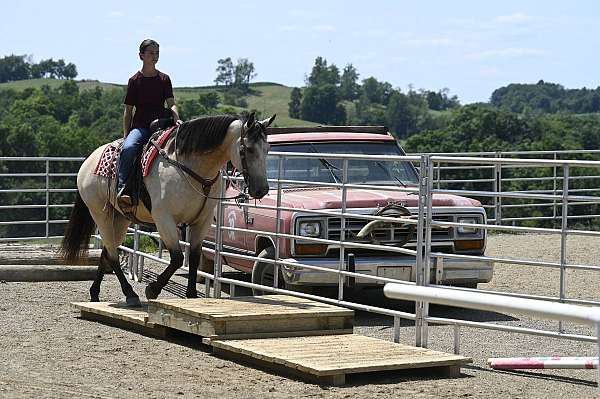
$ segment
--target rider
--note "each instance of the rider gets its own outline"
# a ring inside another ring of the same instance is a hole
[[[123,190],[139,148],[149,141],[151,135],[149,128],[152,121],[165,116],[164,102],[166,102],[174,121],[178,125],[182,123],[179,117],[173,94],[172,84],[168,75],[157,70],[155,66],[159,58],[159,45],[155,40],[147,39],[140,44],[139,51],[139,56],[143,63],[142,69],[134,74],[129,80],[126,96],[124,101],[125,107],[123,118],[123,127],[125,139],[120,157],[119,166],[117,192],[117,202],[122,209],[133,206],[131,197],[123,194]]]

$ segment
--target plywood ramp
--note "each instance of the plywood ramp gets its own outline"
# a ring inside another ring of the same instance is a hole
[[[122,328],[133,330],[154,336],[163,337],[167,336],[167,328],[153,323],[148,320],[147,303],[143,302],[141,307],[136,308],[126,307],[124,303],[102,302],[72,302],[70,306],[81,311],[81,317],[85,319],[99,321],[105,324],[113,325]]]
[[[282,295],[267,295],[256,297],[238,297],[226,299],[205,298],[191,299],[169,299],[149,301],[148,311],[150,322],[212,339],[268,338],[273,337],[309,335],[342,334],[352,333],[354,311],[306,299]]]
[[[215,354],[234,360],[242,360],[280,371],[284,371],[316,382],[335,385],[344,385],[347,374],[410,369],[435,369],[439,373],[449,376],[456,376],[460,374],[460,367],[471,362],[469,358],[426,349],[409,346],[373,338],[353,334],[351,335],[313,336],[284,338],[211,341]]]

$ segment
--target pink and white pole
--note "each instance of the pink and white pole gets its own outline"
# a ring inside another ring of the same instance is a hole
[[[491,368],[501,370],[524,369],[593,369],[598,368],[598,357],[570,357],[552,356],[550,357],[526,357],[504,358],[492,358],[488,359],[488,364]]]
[[[525,314],[539,318],[572,322],[591,326],[596,328],[596,340],[599,357],[595,357],[591,365],[597,364],[600,357],[600,307],[592,307],[570,304],[552,302],[532,299],[503,296],[492,294],[433,287],[391,283],[387,283],[384,287],[384,293],[386,297],[395,299],[419,301],[480,310]],[[600,394],[600,367],[595,367],[598,372],[598,388]]]

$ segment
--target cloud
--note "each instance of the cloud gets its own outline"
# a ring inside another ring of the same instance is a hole
[[[335,32],[336,30],[336,28],[334,26],[330,25],[314,25],[312,28],[315,30],[319,31],[328,32]]]
[[[485,77],[495,77],[500,76],[502,72],[499,68],[495,67],[484,67],[479,70],[479,75]]]
[[[121,11],[111,11],[108,15],[108,17],[113,18],[121,18],[125,16],[125,13]]]
[[[460,42],[454,39],[447,37],[435,37],[431,38],[410,38],[398,41],[398,45],[413,46],[423,46],[446,47],[452,47],[457,46],[461,44]]]
[[[488,50],[475,53],[467,54],[464,58],[476,60],[480,59],[499,58],[513,58],[532,57],[536,57],[548,55],[546,51],[540,49],[530,48],[503,48],[505,49]]]
[[[173,19],[170,17],[168,16],[158,15],[153,17],[153,22],[157,24],[168,24],[173,22]]]
[[[298,28],[296,25],[283,25],[285,26],[280,26],[279,29],[280,31],[289,32],[295,31],[299,29]]]
[[[528,21],[532,19],[532,17],[521,12],[506,15],[498,16],[494,19],[495,22],[502,23],[506,23],[511,24],[516,23],[520,23]]]

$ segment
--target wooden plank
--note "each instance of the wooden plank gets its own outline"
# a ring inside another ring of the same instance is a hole
[[[318,335],[338,335],[353,334],[353,329],[337,329],[333,330],[320,330],[298,331],[273,332],[265,333],[234,334],[216,335],[203,338],[202,342],[207,345],[212,345],[212,340],[232,340],[255,339],[264,339],[271,338],[292,337],[309,336]]]
[[[209,306],[203,308],[195,307],[193,313],[185,302],[174,302],[170,300],[170,307],[164,307],[157,301],[150,301],[148,307],[149,320],[150,322],[204,337],[230,339],[280,337],[322,334],[325,330],[330,334],[345,334],[352,331],[353,320],[352,316],[332,316],[328,313],[322,314],[318,312],[312,313],[312,317],[295,317],[295,314],[291,313],[285,317],[266,318],[260,314],[258,319],[250,319],[243,317],[239,320],[231,317],[223,318],[206,318],[206,312],[211,313],[213,309]],[[232,301],[227,298],[220,301]],[[174,306],[181,303],[181,307]]]
[[[280,295],[269,295],[257,297],[238,297],[227,299],[204,298],[192,299],[178,299],[156,300],[150,302],[158,308],[168,309],[200,318],[225,321],[230,320],[240,321],[245,320],[263,320],[286,319],[293,315],[294,318],[314,318],[317,313],[319,317],[326,315],[331,316],[338,316],[353,317],[354,312],[344,308],[296,297]]]
[[[147,303],[142,303],[142,307],[136,308],[127,307],[124,303],[102,302],[72,302],[71,306],[81,311],[84,311],[88,313],[96,314],[125,321],[131,323],[146,326],[148,320]]]
[[[58,246],[43,246],[32,244],[11,243],[0,245],[0,265],[65,265],[64,260],[58,256]],[[88,257],[81,260],[78,265],[98,265],[101,253],[101,249],[90,249]]]
[[[331,376],[345,374],[407,369],[440,367],[447,368],[451,375],[455,368],[470,363],[471,359],[441,352],[398,344],[373,338],[356,335],[346,335],[344,336],[309,336],[289,338],[234,340],[212,340],[211,344],[221,352],[226,351],[232,352],[265,362],[279,365],[316,376]]]

